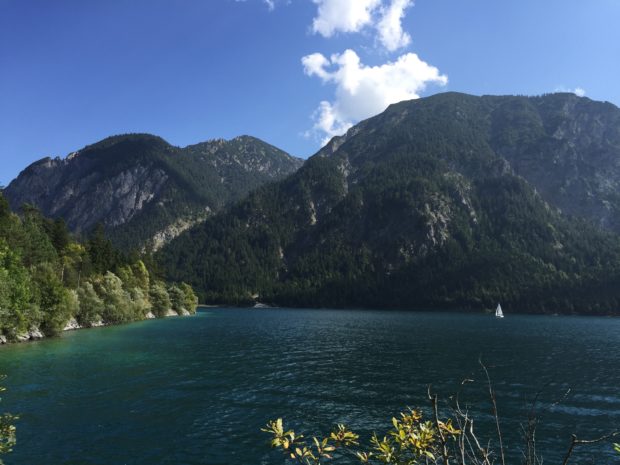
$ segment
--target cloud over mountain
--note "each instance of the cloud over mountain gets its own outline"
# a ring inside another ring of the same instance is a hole
[[[355,51],[348,49],[344,53],[332,55],[329,59],[317,52],[302,58],[305,74],[319,78],[325,83],[333,83],[336,88],[334,100],[321,102],[314,116],[315,121],[314,130],[324,136],[323,143],[336,135],[342,134],[356,122],[374,115],[384,110],[389,104],[404,100],[418,98],[428,84],[447,85],[448,77],[440,73],[438,69],[423,61],[415,53],[406,53],[393,62],[387,62],[378,66],[368,66],[363,64]]]
[[[321,101],[313,115],[314,125],[309,133],[319,137],[324,144],[333,136],[340,135],[357,122],[383,111],[388,105],[402,100],[418,98],[428,84],[447,85],[448,78],[435,67],[422,60],[414,53],[404,53],[394,60],[371,66],[364,64],[356,51],[349,49],[340,54],[333,54],[329,58],[319,52],[302,57],[304,72],[309,76],[317,76],[322,82],[335,85],[334,99]],[[338,33],[358,33],[369,29],[375,31],[374,42],[379,44],[389,53],[411,44],[411,36],[403,28],[402,23],[406,10],[413,5],[413,0],[312,0],[318,7],[312,26],[313,32],[328,38]]]

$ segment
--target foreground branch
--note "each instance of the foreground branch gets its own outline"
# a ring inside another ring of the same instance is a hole
[[[562,465],[567,465],[570,458],[574,450],[575,446],[580,445],[589,445],[612,439],[620,435],[620,431],[614,432],[596,439],[590,440],[584,440],[578,439],[576,435],[572,435],[571,443],[568,450]]]

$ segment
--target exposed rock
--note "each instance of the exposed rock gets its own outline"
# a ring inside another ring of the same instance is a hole
[[[66,324],[64,328],[63,327],[63,331],[67,331],[72,330],[79,329],[82,327],[81,326],[73,316]]]
[[[10,184],[5,194],[16,211],[21,203],[30,203],[40,208],[45,215],[51,217],[62,217],[73,231],[78,233],[90,230],[96,223],[101,222],[108,227],[114,227],[128,222],[154,198],[158,196],[168,179],[168,175],[159,167],[151,162],[143,162],[107,175],[97,171],[105,168],[96,166],[92,157],[80,156],[62,160],[58,158],[35,163],[22,172],[19,177]]]
[[[45,337],[43,333],[38,328],[34,327],[27,332],[17,334],[15,337],[15,342],[26,342],[41,339]],[[75,330],[85,328],[80,325],[74,317],[71,317],[65,325],[63,331]],[[170,308],[165,315],[166,317],[177,316],[191,316],[191,313],[185,309],[180,310],[179,314]],[[89,324],[87,327],[99,327],[106,326],[108,325],[101,320],[97,320]],[[7,337],[7,336],[0,334],[0,345],[6,344],[10,342]],[[146,319],[154,319],[158,317],[150,310],[144,317]]]
[[[27,332],[23,333],[18,333],[15,338],[17,342],[25,342],[31,340],[42,339],[44,336],[42,332],[38,329],[38,328],[34,327]]]
[[[205,220],[211,212],[210,208],[207,206],[202,214],[198,214],[193,218],[181,218],[159,231],[148,241],[146,246],[142,249],[145,251],[148,249],[153,251],[157,251],[167,243],[185,231],[197,224]]]
[[[260,302],[258,302],[254,304],[253,308],[259,309],[268,308],[272,308],[271,306]]]
[[[310,198],[309,202],[308,209],[310,213],[309,223],[313,226],[317,224],[317,218],[316,209],[313,201]]]
[[[220,140],[210,141],[182,148],[172,146],[159,137],[141,133],[111,137],[72,153],[64,159],[48,157],[31,164],[3,191],[15,212],[25,203],[36,205],[46,217],[62,217],[73,232],[80,233],[89,232],[97,223],[102,223],[115,243],[124,248],[142,248],[150,242],[157,249],[192,225],[203,220],[209,213],[243,197],[249,191],[267,182],[280,179],[298,169],[303,161],[255,138],[244,136],[228,141]]]
[[[572,94],[557,94],[534,98],[514,97],[501,100],[497,97],[487,97],[497,107],[492,114],[490,143],[496,153],[507,161],[512,171],[532,184],[546,201],[563,212],[590,220],[605,229],[620,232],[620,139],[620,111],[610,103],[593,101],[587,98],[580,98]]]

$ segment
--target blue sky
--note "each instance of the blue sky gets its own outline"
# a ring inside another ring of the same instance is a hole
[[[149,131],[181,146],[213,138],[230,138],[243,134],[255,135],[293,154],[306,157],[314,153],[326,138],[381,110],[392,101],[450,90],[479,94],[538,94],[560,90],[584,92],[589,98],[620,104],[620,0],[416,0],[337,0],[0,0],[0,185],[6,184],[31,162],[45,156],[63,156],[111,134]]]

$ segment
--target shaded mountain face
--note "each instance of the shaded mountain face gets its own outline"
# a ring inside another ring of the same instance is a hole
[[[303,162],[272,146],[252,137],[244,136],[229,140],[215,140],[182,148],[172,146],[159,137],[142,134],[109,137],[64,158],[45,158],[29,166],[3,191],[15,211],[24,203],[35,205],[47,216],[64,218],[71,230],[77,233],[87,232],[100,222],[104,224],[114,242],[125,248],[148,246],[156,249],[191,225],[203,220],[211,213],[241,198],[251,190],[265,183],[283,178],[300,167]]]
[[[385,112],[352,128],[345,136],[336,138],[287,179],[258,189],[240,203],[181,235],[162,250],[158,257],[173,279],[192,282],[206,301],[247,301],[254,297],[284,305],[317,306],[430,307],[491,308],[500,300],[508,311],[617,312],[620,308],[620,242],[618,238],[618,184],[620,180],[620,110],[612,105],[561,93],[539,97],[480,97],[449,93],[390,106]]]
[[[382,157],[396,148],[417,153],[429,153],[447,163],[450,168],[469,176],[480,177],[507,172],[522,177],[537,190],[545,201],[567,214],[584,218],[605,229],[620,233],[620,110],[612,104],[599,102],[569,94],[554,94],[538,97],[489,96],[477,97],[454,93],[447,93],[413,102],[403,102],[391,106],[386,112],[355,127],[344,137],[336,138],[318,154],[323,157],[340,149],[338,155],[348,159],[358,159],[356,164]]]

